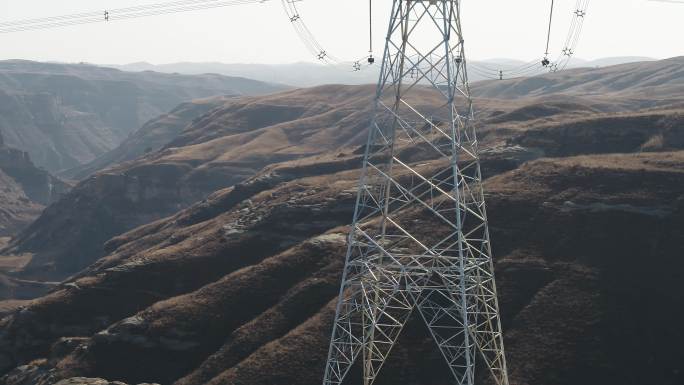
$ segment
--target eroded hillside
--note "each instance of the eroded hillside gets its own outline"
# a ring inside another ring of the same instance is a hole
[[[4,251],[32,257],[24,277],[75,274],[45,295],[10,311],[0,322],[0,385],[49,384],[75,377],[167,384],[311,385],[320,383],[345,251],[345,236],[353,208],[371,87],[332,86],[286,92],[268,97],[229,100],[198,118],[160,150],[102,172],[80,183],[73,191],[51,207]],[[684,265],[684,159],[682,111],[673,107],[680,94],[667,85],[658,104],[644,107],[635,89],[625,96],[581,94],[515,99],[493,97],[480,99],[482,162],[509,366],[512,384],[679,384],[683,379],[677,349],[684,341],[679,325],[684,321],[684,297],[679,289]],[[378,380],[378,384],[446,385],[449,373],[420,322],[411,321]],[[429,238],[431,226],[423,211],[406,212],[419,233]],[[417,167],[437,167],[440,160],[422,158],[420,148],[408,147]]]
[[[226,190],[167,219],[141,227],[109,242],[113,252],[22,311],[2,320],[2,363],[6,371],[22,362],[48,357],[12,371],[3,381],[15,385],[20,379],[44,383],[73,376],[103,377],[136,383],[146,381],[185,384],[222,383],[269,384],[315,384],[320,380],[344,251],[346,224],[353,208],[356,173],[339,164],[321,175],[301,160],[281,170],[278,166],[260,176]],[[487,180],[487,192],[511,374],[518,383],[600,384],[615,380],[615,372],[624,373],[622,383],[643,383],[635,380],[663,372],[660,383],[675,384],[678,377],[672,342],[681,340],[677,325],[665,320],[681,318],[681,307],[666,314],[657,309],[682,300],[676,289],[680,280],[684,209],[684,151],[661,153],[589,156],[537,160]],[[417,358],[430,347],[426,334],[413,325],[380,382],[437,383],[444,369],[435,353],[428,362]],[[661,342],[647,349],[652,364],[628,366],[630,350],[641,348],[643,338]],[[650,309],[635,315],[630,304],[640,302]],[[646,323],[665,325],[657,330],[638,327]],[[417,382],[420,375],[431,374],[431,382]],[[656,274],[663,267],[672,274]],[[418,212],[415,220],[426,221]],[[289,181],[283,175],[298,175]]]
[[[106,254],[105,242],[112,237],[140,225],[171,215],[219,189],[232,186],[250,177],[266,166],[291,160],[335,153],[342,157],[352,154],[360,155],[365,141],[372,86],[323,86],[260,97],[229,99],[196,118],[160,150],[101,171],[84,180],[62,199],[49,207],[35,222],[12,241],[3,254],[32,254],[32,259],[21,274],[26,277],[54,280],[61,280],[87,266]],[[675,150],[684,148],[683,116],[679,110],[659,109],[652,112],[604,112],[587,101],[572,97],[573,102],[551,108],[548,100],[531,99],[510,101],[494,99],[481,100],[481,120],[482,161],[488,176],[512,168],[525,161],[544,156],[565,156],[650,150]],[[360,160],[346,162],[347,168],[356,168]],[[422,103],[431,104],[431,95],[425,93]]]

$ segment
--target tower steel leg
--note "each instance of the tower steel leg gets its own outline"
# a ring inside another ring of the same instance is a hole
[[[507,375],[481,175],[460,20],[460,0],[394,0],[375,100],[374,116],[371,124],[341,287],[323,385],[341,384],[355,361],[361,357],[365,385],[373,383],[412,312],[420,313],[452,373],[456,384],[474,384],[476,366],[488,373],[497,385],[508,385]]]

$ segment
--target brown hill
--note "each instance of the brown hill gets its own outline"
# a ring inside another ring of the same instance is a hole
[[[299,91],[303,96],[294,99],[287,93],[259,98],[228,100],[223,108],[213,110],[187,127],[176,141],[188,143],[183,146],[172,143],[160,151],[149,154],[137,160],[112,167],[81,182],[61,200],[47,209],[39,219],[12,241],[6,253],[15,254],[30,253],[34,256],[26,271],[26,275],[62,279],[95,261],[105,253],[101,245],[110,238],[132,228],[169,215],[205,197],[215,190],[233,185],[251,176],[266,165],[330,151],[348,144],[360,145],[363,141],[360,126],[366,123],[367,115],[354,110],[348,103],[360,103],[358,96],[363,93],[369,99],[364,87],[347,88],[339,86],[339,90],[349,90],[347,98],[340,97],[331,87]],[[279,108],[283,111],[291,109],[297,112],[271,116]],[[328,104],[321,96],[325,94],[330,95]],[[265,116],[269,121],[258,122]]]
[[[228,187],[247,179],[263,167],[280,162],[334,152],[347,153],[356,152],[365,140],[372,86],[324,86],[259,97],[229,100],[196,119],[161,150],[107,169],[81,182],[60,201],[50,206],[39,219],[12,241],[2,254],[31,254],[33,258],[22,273],[24,277],[59,280],[85,267],[105,254],[104,243],[110,238],[137,226],[165,217],[202,199],[217,189]],[[547,110],[548,103],[532,99],[513,102],[490,100],[483,103],[481,139],[484,147],[483,162],[498,162],[487,165],[497,171],[516,167],[520,162],[544,155],[565,156],[588,153],[631,152],[650,148],[659,150],[684,148],[682,118],[679,111],[607,114],[595,108],[588,118],[583,103],[567,104],[567,109]],[[523,108],[528,112],[536,108],[557,113],[522,115],[517,120],[511,117]],[[430,103],[430,95],[424,95],[423,103]]]
[[[368,106],[373,91],[370,86],[324,86],[315,88],[291,91],[267,96],[229,99],[219,108],[213,109],[194,121],[161,150],[102,171],[81,182],[58,202],[50,206],[34,223],[11,242],[4,254],[31,254],[33,258],[22,273],[22,277],[59,280],[80,270],[104,255],[103,244],[110,238],[132,228],[165,217],[205,197],[218,189],[234,185],[253,175],[260,169],[270,164],[327,153],[345,148],[348,152],[357,150],[365,141],[365,128],[368,124]],[[432,103],[431,95],[425,94],[422,103]]]
[[[344,236],[354,202],[363,133],[371,87],[330,86],[230,101],[195,120],[163,149],[95,175],[51,207],[5,250],[32,257],[27,269],[10,277],[14,280],[79,273],[0,320],[0,384],[46,384],[77,377],[169,384],[319,384],[344,252]],[[684,342],[679,326],[684,319],[684,299],[678,287],[681,281],[684,214],[684,157],[681,112],[667,104],[643,107],[643,99],[614,94],[608,96],[575,94],[516,99],[479,99],[483,166],[496,265],[512,384],[679,384],[682,380],[676,348]],[[445,385],[449,376],[419,322],[412,322],[378,382],[382,384]],[[408,147],[417,167],[437,167],[437,160],[423,159],[419,148]],[[431,228],[419,212],[409,212],[425,233]],[[428,93],[421,102],[432,103]]]
[[[314,384],[320,381],[344,250],[344,228],[353,207],[356,171],[328,171],[322,176],[304,162],[296,162],[281,172],[299,173],[299,179],[277,183],[281,171],[278,167],[164,220],[140,228],[115,239],[110,246],[115,251],[49,295],[2,321],[2,366],[6,369],[34,360],[29,366],[15,369],[0,381],[5,384],[42,383],[74,376],[100,377],[131,382],[153,381],[165,384],[241,383],[246,384]],[[511,373],[514,383],[576,384],[647,383],[657,372],[658,384],[678,384],[676,346],[684,340],[678,328],[683,300],[678,290],[684,239],[679,229],[684,223],[684,152],[541,159],[487,180],[487,189],[502,305]],[[411,326],[378,383],[443,384],[444,367],[431,349],[425,332],[417,324]],[[637,349],[650,359],[645,362],[629,353]],[[643,311],[635,312],[632,304],[640,303]],[[640,325],[661,324],[654,330]]]

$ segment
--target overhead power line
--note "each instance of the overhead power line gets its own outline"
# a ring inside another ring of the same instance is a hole
[[[0,22],[0,34],[60,28],[71,26],[125,20],[240,5],[265,3],[270,0],[176,0],[135,6],[36,18]],[[534,75],[549,71],[554,72],[565,68],[574,53],[579,40],[589,0],[577,0],[571,24],[562,50],[555,61],[550,61],[549,52],[555,1],[551,0],[551,8],[544,56],[529,62],[510,68],[495,68],[483,63],[471,64],[470,69],[484,78],[497,79]],[[356,71],[363,69],[362,63],[373,64],[372,31],[372,0],[369,0],[369,53],[353,61],[343,61],[334,56],[319,42],[305,23],[297,7],[298,0],[281,0],[283,7],[295,30],[307,49],[322,62],[330,64],[344,64]],[[663,2],[684,4],[684,0],[649,0]]]
[[[555,10],[555,0],[550,0],[550,10],[548,18],[548,27],[545,38],[546,44],[543,56],[519,65],[494,68],[485,63],[470,64],[468,68],[484,79],[499,79],[537,75],[547,72],[555,72],[565,68],[574,54],[580,38],[584,21],[590,0],[577,0],[572,12],[572,18],[566,38],[555,61],[550,57],[552,28],[554,20],[558,14]],[[372,64],[374,61],[372,49],[372,0],[369,0],[369,54],[356,60],[348,61],[343,61],[338,58],[322,45],[307,26],[298,7],[303,0],[281,0],[284,9],[296,32],[300,39],[313,56],[323,63],[337,65],[343,64],[351,66],[353,70],[358,71],[365,68],[362,63]],[[673,0],[661,0],[665,1],[675,1]]]
[[[552,24],[553,18],[554,4],[554,0],[551,0],[550,13],[548,26],[547,41],[546,43],[545,58],[544,60],[548,62],[549,47],[551,38]]]
[[[345,61],[340,59],[334,55],[322,45],[307,26],[297,6],[301,0],[281,0],[284,11],[291,22],[295,31],[304,45],[311,54],[323,63],[334,65],[341,65],[348,66],[354,71],[359,71],[367,67],[362,64],[364,62],[371,66],[374,62],[372,40],[372,4],[369,0],[369,53],[358,59],[350,61]]]
[[[571,59],[574,55],[576,51],[582,31],[590,0],[576,0],[575,6],[572,12],[572,19],[562,47],[555,60],[551,60],[549,56],[552,26],[554,18],[554,1],[551,0],[551,11],[549,15],[549,25],[546,42],[546,47],[544,56],[529,62],[512,67],[506,68],[494,68],[489,65],[481,63],[470,63],[469,70],[486,79],[506,79],[516,77],[534,76],[547,72],[554,72],[565,69]]]
[[[70,26],[106,22],[172,14],[193,11],[249,4],[265,3],[270,0],[177,0],[136,6],[70,14],[39,18],[0,22],[0,34],[59,28]]]

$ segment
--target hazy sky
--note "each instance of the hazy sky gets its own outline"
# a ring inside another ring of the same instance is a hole
[[[122,64],[140,60],[157,64],[181,61],[207,61],[261,63],[284,63],[298,61],[315,61],[299,40],[283,11],[279,0],[270,0],[264,4],[252,4],[147,18],[28,32],[0,34],[0,59],[19,58],[23,59]],[[612,56],[646,56],[661,58],[684,55],[684,4],[659,3],[646,0],[591,0],[583,34],[576,57],[591,59]],[[511,58],[529,60],[540,56],[544,51],[549,0],[463,0],[463,20],[467,51],[469,59]],[[367,0],[304,0],[300,6],[302,17],[327,50],[340,58],[353,59],[363,56],[367,50]],[[161,2],[165,0],[0,0],[0,22]],[[564,39],[575,0],[556,0],[557,6],[552,52],[558,52]],[[391,0],[373,0],[375,5],[376,46],[380,47]]]

